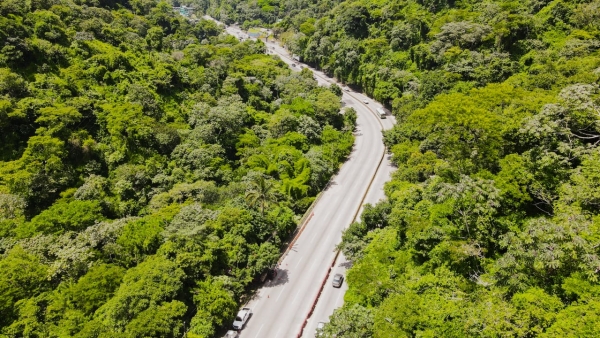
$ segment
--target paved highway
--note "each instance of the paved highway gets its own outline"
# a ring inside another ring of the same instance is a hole
[[[343,304],[343,295],[347,287],[346,281],[340,289],[332,288],[331,279],[338,272],[345,274],[347,263],[341,254],[336,258],[335,246],[341,241],[341,233],[355,218],[363,200],[368,203],[375,203],[384,197],[383,186],[393,170],[383,145],[381,130],[393,127],[394,119],[390,116],[386,119],[380,119],[374,111],[379,105],[362,94],[351,92],[344,92],[342,99],[346,107],[352,107],[358,112],[356,139],[353,152],[324,192],[314,208],[311,216],[291,248],[282,259],[276,279],[266,283],[246,306],[252,308],[254,314],[240,334],[242,338],[285,338],[296,337],[302,332],[304,337],[314,337],[315,328],[318,322],[322,321],[326,322],[335,309]],[[300,70],[300,63],[292,60],[285,49],[272,43],[266,43],[270,53],[278,53],[282,60],[289,64],[297,63],[292,69]],[[320,72],[313,70],[320,85],[327,85],[337,82]],[[237,27],[229,26],[226,32],[239,38],[248,38],[246,34]],[[303,331],[304,323],[316,302],[316,306]],[[326,281],[320,297],[321,286],[327,277]],[[370,101],[368,105],[361,101],[366,100]]]
[[[346,280],[341,288],[332,288],[332,278],[336,273],[340,273],[346,276],[346,271],[350,266],[350,262],[347,261],[344,256],[340,253],[329,276],[322,293],[319,298],[313,314],[309,319],[301,337],[311,338],[315,336],[316,327],[319,322],[328,322],[331,315],[333,314],[334,310],[342,306],[344,301],[343,297],[348,287]],[[365,203],[376,204],[380,199],[385,199],[385,195],[383,189],[385,182],[389,181],[392,173],[395,169],[392,165],[389,159],[389,155],[386,155],[365,199]],[[384,128],[388,128],[388,124],[384,124]]]

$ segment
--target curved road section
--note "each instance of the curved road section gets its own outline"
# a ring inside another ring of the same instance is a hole
[[[335,309],[343,304],[343,295],[346,289],[346,282],[338,289],[334,289],[331,284],[331,279],[335,273],[344,273],[348,264],[342,255],[337,256],[335,247],[341,240],[342,231],[352,223],[359,212],[363,202],[374,203],[384,197],[383,184],[389,179],[392,168],[385,153],[381,131],[392,127],[394,122],[391,116],[381,120],[374,110],[381,106],[360,93],[344,92],[342,100],[346,107],[352,107],[358,112],[356,139],[353,152],[330,183],[314,207],[312,215],[280,262],[277,278],[272,281],[265,283],[246,306],[252,309],[253,315],[241,332],[241,338],[286,338],[302,336],[307,337],[314,337],[315,329],[318,322],[326,322]],[[291,59],[286,50],[272,43],[267,43],[269,52],[277,54],[294,69],[300,70],[300,63]],[[319,84],[328,85],[337,81],[317,71],[313,71]],[[229,26],[226,32],[239,38],[248,38],[246,34],[237,27]]]

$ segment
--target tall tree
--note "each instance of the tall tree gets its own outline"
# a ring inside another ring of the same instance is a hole
[[[246,200],[250,206],[254,206],[258,203],[260,206],[261,215],[264,216],[264,212],[265,208],[271,205],[277,201],[277,196],[274,183],[270,180],[266,178],[262,175],[258,175],[251,181],[249,189],[246,192],[245,196]]]

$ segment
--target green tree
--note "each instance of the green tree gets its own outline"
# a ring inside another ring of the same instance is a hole
[[[159,50],[162,48],[163,40],[163,29],[160,27],[153,27],[148,30],[146,37],[146,40],[149,46],[154,49]]]
[[[56,203],[32,219],[31,222],[25,224],[16,231],[20,237],[29,237],[39,233],[50,234],[59,234],[68,231],[75,231],[82,230],[104,219],[100,203],[96,201],[79,201],[75,200],[70,202],[60,202]]]
[[[70,171],[69,164],[65,162],[66,152],[64,142],[58,139],[47,136],[33,136],[28,141],[27,147],[19,160],[6,163],[0,170],[0,176],[2,176],[4,184],[9,188],[11,192],[19,195],[25,198],[29,206],[35,209],[40,209],[50,204],[51,199],[56,197],[58,191],[66,186],[72,178],[69,172]]]
[[[121,246],[123,251],[121,254],[129,264],[142,262],[146,255],[154,254],[161,244],[165,221],[158,215],[151,218],[147,217],[131,221],[123,228],[122,232],[115,243]]]
[[[373,337],[373,320],[371,310],[356,304],[352,306],[345,306],[335,310],[330,319],[330,322],[326,324],[321,333],[324,337],[338,337],[361,338]]]
[[[38,258],[25,252],[21,247],[17,246],[7,253],[9,254],[0,261],[0,269],[3,273],[0,276],[0,309],[3,314],[0,322],[3,326],[9,324],[15,315],[15,304],[20,300],[37,295],[49,288],[48,271],[48,267],[40,263]]]
[[[527,290],[523,293],[515,294],[511,300],[517,311],[515,318],[516,324],[520,331],[517,335],[521,336],[537,336],[541,335],[555,322],[557,313],[562,309],[564,305],[558,297],[549,295],[542,290],[537,288]]]
[[[277,196],[275,192],[275,186],[272,181],[266,178],[262,175],[257,175],[253,181],[251,181],[249,189],[246,192],[246,200],[250,206],[254,206],[258,203],[260,206],[261,215],[265,216],[264,215],[265,208],[277,201]]]
[[[596,335],[596,331],[598,327],[600,311],[600,303],[596,298],[585,303],[576,303],[559,312],[556,318],[556,322],[544,333],[539,336],[544,337],[551,337],[555,336],[570,337],[592,337]]]
[[[339,115],[341,104],[340,106],[339,98],[333,92],[329,91],[321,91],[316,98],[314,105],[315,107],[316,120],[322,122],[328,122],[332,124],[336,123]]]
[[[0,237],[8,237],[13,235],[15,230],[20,224],[24,222],[24,214],[26,206],[25,200],[16,195],[0,193]]]
[[[125,331],[127,336],[132,337],[168,337],[172,338],[179,337],[184,331],[184,324],[182,319],[186,312],[187,308],[184,303],[176,300],[170,302],[166,302],[158,306],[153,306],[143,311],[127,325]]]
[[[151,308],[160,306],[174,299],[182,288],[185,275],[173,262],[158,256],[151,256],[142,263],[131,269],[124,275],[122,283],[115,293],[116,294],[96,311],[95,316],[105,326],[117,332],[123,332],[130,323],[142,313],[145,313],[144,317],[152,315],[145,311]],[[148,319],[142,318],[138,326]],[[172,305],[177,307],[176,303]]]
[[[71,308],[80,310],[87,315],[91,315],[112,296],[119,286],[125,273],[125,269],[121,267],[109,264],[102,264],[93,267],[73,285],[66,289],[61,295],[60,301],[55,305],[60,309]]]
[[[237,305],[230,291],[226,290],[222,282],[216,279],[207,279],[206,281],[198,282],[194,292],[193,300],[198,312],[192,320],[192,324],[196,321],[205,321],[209,323],[214,327],[218,327],[223,325],[228,321],[232,319],[237,309]],[[202,330],[198,327],[192,326],[191,331],[200,335]]]

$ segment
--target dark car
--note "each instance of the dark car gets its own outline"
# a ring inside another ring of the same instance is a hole
[[[343,283],[344,277],[342,274],[336,274],[335,276],[334,274],[333,283],[332,281],[333,286],[338,288],[341,287],[342,283]]]
[[[274,269],[269,269],[267,272],[267,278],[270,280],[274,280],[277,275],[277,269],[273,268]]]

